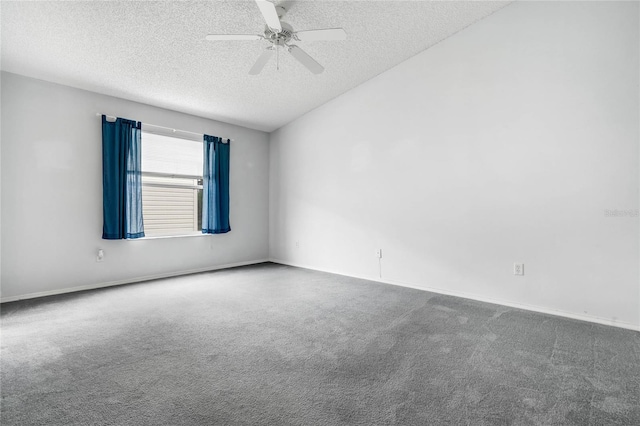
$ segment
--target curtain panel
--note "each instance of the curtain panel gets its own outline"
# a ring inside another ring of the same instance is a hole
[[[204,135],[203,142],[204,165],[203,172],[203,194],[202,217],[202,233],[207,234],[219,234],[229,232],[231,229],[229,221],[229,174],[230,152],[230,139],[223,143],[223,139],[215,136]]]
[[[104,114],[102,120],[103,178],[103,239],[132,239],[144,237],[142,210],[141,144],[141,123],[136,121],[118,118],[113,122],[108,121]]]

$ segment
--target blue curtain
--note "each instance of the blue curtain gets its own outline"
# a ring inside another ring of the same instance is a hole
[[[230,140],[227,140],[224,144],[222,139],[214,136],[204,135],[203,146],[204,151],[203,190],[202,221],[202,233],[209,234],[215,234],[226,233],[231,230],[229,222],[229,173],[230,151]]]
[[[142,209],[141,160],[141,122],[118,118],[113,122],[109,122],[104,114],[102,120],[103,178],[103,239],[131,239],[144,237]]]

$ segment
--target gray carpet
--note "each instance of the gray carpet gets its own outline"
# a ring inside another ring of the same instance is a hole
[[[507,425],[640,425],[640,333],[345,277],[271,264],[246,267],[2,305],[1,375],[2,425]]]

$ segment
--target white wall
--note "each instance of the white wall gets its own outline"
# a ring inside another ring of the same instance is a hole
[[[508,7],[272,133],[270,141],[270,255],[275,261],[372,279],[417,287],[635,328],[640,325],[638,217],[605,217],[604,209],[638,209],[639,83],[638,2],[519,2]],[[525,277],[512,275],[513,262],[525,263]],[[384,250],[380,266],[375,254],[376,247]]]
[[[1,78],[2,127],[1,131],[2,235],[2,258],[1,287],[3,300],[79,287],[134,280],[147,277],[266,259],[268,255],[268,187],[269,165],[268,135],[262,132],[213,121],[3,72]],[[232,230],[229,234],[165,239],[102,241],[102,191],[101,122],[97,112],[133,119],[174,128],[235,138],[231,150],[230,181],[230,219]],[[95,262],[97,248],[104,248],[105,256],[103,263]]]

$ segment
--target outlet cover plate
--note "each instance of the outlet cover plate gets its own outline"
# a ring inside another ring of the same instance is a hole
[[[522,263],[514,263],[513,270],[513,274],[516,275],[524,275],[524,264]]]

